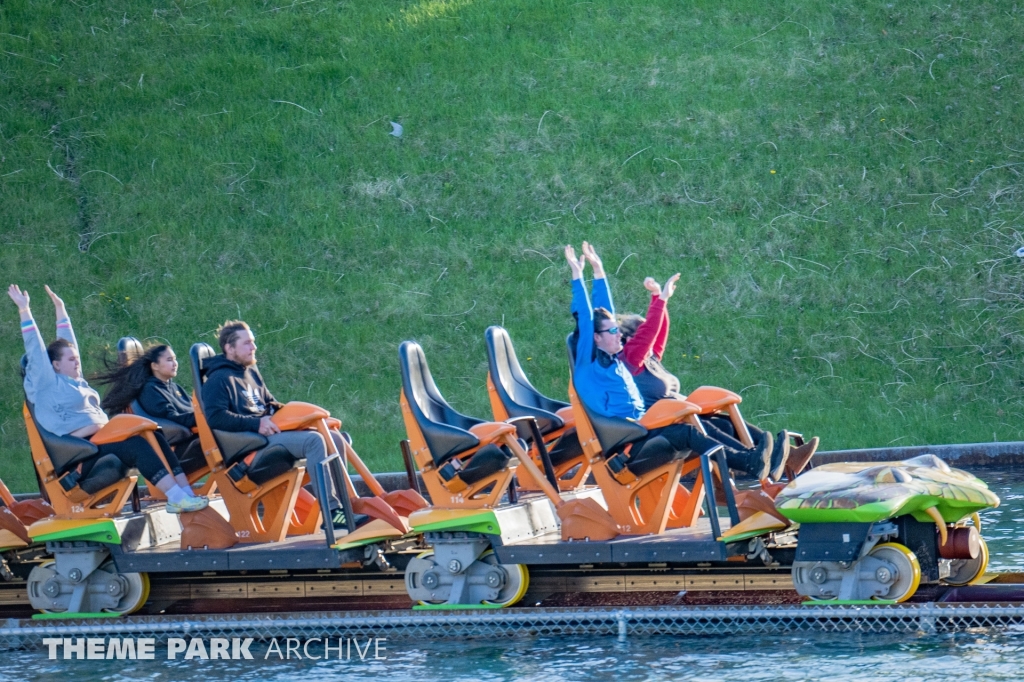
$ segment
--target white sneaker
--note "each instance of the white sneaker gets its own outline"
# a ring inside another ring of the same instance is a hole
[[[168,502],[165,508],[168,513],[176,514],[197,512],[208,507],[208,499],[205,497],[191,497],[191,496],[177,503]]]

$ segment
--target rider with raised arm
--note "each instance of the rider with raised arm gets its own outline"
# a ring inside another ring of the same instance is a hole
[[[669,278],[664,287],[651,277],[644,279],[644,287],[652,294],[646,317],[633,314],[619,315],[617,321],[623,337],[623,350],[620,356],[630,371],[647,409],[659,400],[669,398],[682,398],[680,380],[661,364],[667,342],[670,325],[667,301],[673,295],[680,273]],[[769,478],[779,480],[786,469],[798,474],[807,464],[817,449],[819,439],[815,438],[790,451],[789,434],[783,430],[774,440],[771,434],[746,421],[747,430],[756,443],[767,441],[771,456]],[[707,415],[699,417],[708,435],[723,443],[735,448],[742,448],[731,419],[720,415]]]
[[[59,436],[68,435],[89,440],[109,421],[101,406],[100,396],[83,377],[78,344],[64,302],[46,285],[46,290],[55,308],[58,339],[46,346],[30,311],[30,296],[12,283],[7,293],[18,307],[27,361],[24,383],[25,396],[34,406],[35,419],[40,427]],[[127,466],[137,468],[146,480],[164,492],[168,500],[167,511],[173,513],[200,511],[207,506],[207,498],[194,496],[178,460],[161,433],[157,430],[154,434],[162,452],[163,461],[143,436],[134,436],[121,442],[98,444],[98,453],[81,464],[79,474],[84,478],[100,456],[112,453]]]
[[[600,258],[588,243],[583,243],[583,256],[577,258],[573,246],[567,246],[564,252],[572,273],[572,311],[577,321],[576,355],[574,369],[574,383],[578,394],[590,409],[606,416],[638,420],[645,414],[646,409],[631,373],[619,356],[622,350],[621,333],[616,325],[611,295]],[[672,459],[685,456],[691,451],[702,452],[721,444],[688,424],[675,424],[649,431],[646,437],[632,445],[629,466],[635,472],[652,468]],[[762,444],[752,449],[737,449],[722,443],[730,467],[745,471],[759,479],[766,478],[771,451]],[[584,267],[588,261],[594,270],[593,294],[594,298],[592,306],[582,279]],[[666,443],[672,452],[665,452]]]

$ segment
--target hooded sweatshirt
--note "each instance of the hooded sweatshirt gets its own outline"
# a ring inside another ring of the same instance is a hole
[[[101,408],[99,394],[89,386],[85,379],[75,379],[55,372],[47,354],[46,347],[33,318],[23,323],[21,328],[27,360],[24,382],[25,395],[34,406],[37,423],[45,430],[58,435],[66,435],[81,428],[94,425],[103,426],[108,422],[108,418]],[[65,317],[57,322],[57,337],[68,340],[78,351],[78,344],[69,319]]]
[[[192,428],[197,425],[191,400],[182,388],[172,380],[164,381],[154,376],[150,376],[144,385],[137,399],[139,404],[146,413],[155,417],[164,418],[179,424],[187,428]]]
[[[207,422],[212,429],[233,432],[258,432],[261,418],[270,415],[281,406],[267,389],[261,376],[255,365],[247,367],[227,359],[224,355],[218,355],[206,362],[206,380],[202,388],[202,393]]]

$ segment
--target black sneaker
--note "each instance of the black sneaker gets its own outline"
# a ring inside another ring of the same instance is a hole
[[[770,460],[770,465],[769,478],[773,481],[779,481],[784,474],[785,466],[788,460],[790,452],[790,441],[788,432],[784,430],[777,435]],[[770,434],[766,433],[766,437]]]
[[[726,454],[729,468],[744,471],[758,480],[762,480],[767,477],[774,443],[770,433],[766,432],[764,439],[753,448],[739,451],[727,449]]]

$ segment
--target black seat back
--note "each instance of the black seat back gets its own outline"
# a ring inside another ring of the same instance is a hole
[[[648,430],[638,423],[625,418],[605,416],[598,413],[590,408],[576,386],[576,391],[583,409],[606,456],[610,456],[622,451],[628,444],[639,440],[648,434]],[[570,381],[574,381],[574,375],[577,337],[574,332],[568,336],[566,341],[570,362]]]
[[[403,392],[435,462],[439,465],[456,455],[478,445],[480,441],[467,429],[484,421],[457,413],[442,397],[433,380],[421,346],[413,341],[405,341],[400,345],[399,356],[403,386]]]
[[[489,371],[491,379],[501,402],[511,417],[531,416],[536,418],[542,433],[548,433],[564,426],[563,420],[555,414],[561,408],[568,407],[568,403],[559,402],[546,397],[534,388],[525,375],[518,360],[508,332],[501,326],[491,326],[485,332],[485,340],[488,353]]]
[[[48,431],[39,424],[35,414],[34,405],[26,398],[25,403],[53,466],[55,473],[59,476],[76,467],[81,463],[97,454],[99,450],[96,445],[85,439],[67,435],[60,436]]]
[[[226,464],[230,465],[254,450],[266,447],[268,440],[261,435],[253,432],[229,432],[216,430],[211,428],[210,430]],[[199,408],[205,418],[206,412],[203,397],[203,388],[206,377],[204,362],[213,358],[216,354],[211,346],[200,342],[192,345],[189,352],[194,390]]]
[[[193,435],[191,429],[168,419],[154,416],[146,412],[139,403],[137,399],[130,404],[131,413],[137,416],[153,421],[158,424],[169,444],[175,446],[189,439]]]
[[[134,361],[143,355],[145,351],[141,342],[136,337],[122,337],[117,344],[117,357],[119,366],[124,366]]]

